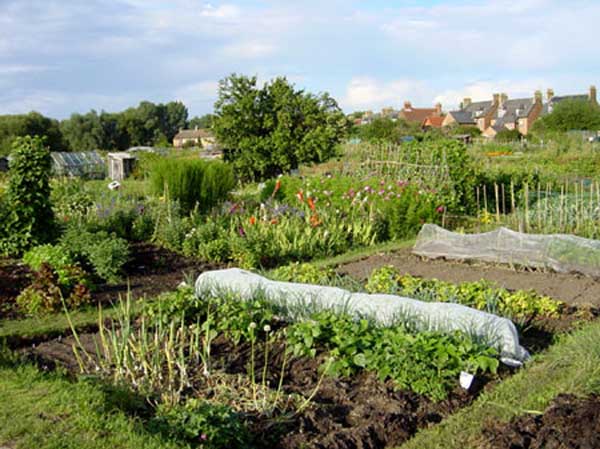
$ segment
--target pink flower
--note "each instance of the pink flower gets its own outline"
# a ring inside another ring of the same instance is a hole
[[[445,206],[441,205],[443,206],[439,206],[436,208],[436,212],[439,213],[443,213],[445,210]]]
[[[206,441],[207,439],[207,435],[203,433],[202,433],[199,438],[200,438],[201,441]]]

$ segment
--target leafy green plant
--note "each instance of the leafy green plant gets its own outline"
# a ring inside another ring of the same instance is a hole
[[[67,285],[71,283],[69,276],[71,269],[75,262],[72,256],[66,247],[61,245],[53,245],[47,244],[34,247],[27,251],[23,256],[23,262],[35,271],[39,271],[44,263],[49,264],[58,276],[58,281],[62,284]]]
[[[335,277],[335,271],[331,268],[321,268],[311,264],[295,262],[286,266],[283,266],[276,269],[271,273],[271,277],[277,280],[283,281],[322,285],[326,285],[330,283],[331,279]]]
[[[47,313],[60,311],[63,306],[63,301],[72,309],[78,308],[91,302],[91,297],[85,272],[80,268],[74,265],[63,267],[63,274],[66,280],[62,282],[57,274],[48,263],[42,262],[39,269],[34,274],[34,278],[32,284],[22,291],[16,300],[17,307],[24,313],[30,315],[39,315]]]
[[[17,254],[33,245],[50,241],[55,234],[54,217],[50,201],[50,187],[49,183],[51,164],[50,154],[41,137],[33,137],[28,136],[15,138],[12,146],[9,182],[5,200],[7,204],[0,222],[0,254]]]
[[[237,448],[244,449],[248,447],[250,439],[249,433],[240,414],[227,405],[217,404],[200,399],[190,398],[183,405],[173,406],[166,406],[162,405],[158,407],[156,417],[152,420],[151,425],[166,434],[188,443],[193,447],[216,449],[233,449]]]
[[[413,334],[402,326],[382,328],[365,319],[357,320],[349,316],[326,311],[313,315],[312,319],[292,325],[288,328],[287,335],[290,349],[294,354],[314,357],[319,349],[328,351],[334,360],[328,367],[328,372],[333,375],[351,376],[361,369],[375,371],[381,380],[392,379],[398,388],[408,389],[436,400],[444,399],[454,386],[461,371],[495,373],[499,365],[497,350],[476,343],[464,334],[458,333],[444,335],[432,332],[421,332]]]
[[[407,274],[403,275],[395,268],[391,266],[384,266],[373,271],[366,284],[366,290],[373,293],[399,294],[426,301],[453,302],[516,319],[519,324],[524,325],[530,322],[537,317],[557,317],[564,304],[547,296],[542,296],[532,291],[519,291],[511,292],[486,281],[460,283],[454,284],[434,279],[426,279],[412,276]]]
[[[119,281],[121,271],[129,256],[128,242],[104,231],[92,232],[80,229],[76,227],[70,227],[61,238],[62,245],[68,248],[77,260],[81,262],[83,266],[91,266],[96,275],[110,283],[115,283]]]

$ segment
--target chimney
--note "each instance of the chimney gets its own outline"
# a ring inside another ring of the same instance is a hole
[[[404,108],[405,110],[409,110],[412,109],[412,106],[410,101],[405,101],[404,104]]]
[[[597,104],[597,91],[595,86],[593,84],[589,89],[589,99],[591,103]]]
[[[439,116],[443,115],[442,114],[442,104],[438,102],[438,103],[435,104],[435,113]]]
[[[508,95],[505,93],[501,93],[500,96],[500,106],[502,106],[508,99]]]
[[[552,88],[548,88],[546,92],[546,95],[547,101],[551,100],[552,96],[553,98],[555,94],[553,89]]]
[[[500,94],[496,93],[494,94],[493,95],[493,104],[498,105],[500,102]]]
[[[472,102],[471,98],[467,97],[466,96],[463,100],[462,105],[462,109],[467,108]]]
[[[543,100],[542,93],[540,90],[536,90],[534,94],[534,97],[535,103],[542,103]]]

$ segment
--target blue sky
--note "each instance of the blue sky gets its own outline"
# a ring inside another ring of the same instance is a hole
[[[506,0],[453,1],[259,0],[204,1],[195,0],[0,0],[0,113],[20,113],[35,110],[59,119],[89,109],[116,111],[145,100],[160,102],[182,100],[194,116],[210,112],[216,96],[218,80],[233,72],[258,76],[261,82],[282,74],[301,88],[314,92],[328,91],[346,111],[400,106],[408,99],[415,105],[430,106],[439,100],[447,110],[457,105],[464,96],[485,100],[494,92],[506,92],[510,97],[531,96],[536,89],[553,88],[557,94],[586,92],[590,84],[600,84],[600,1]]]

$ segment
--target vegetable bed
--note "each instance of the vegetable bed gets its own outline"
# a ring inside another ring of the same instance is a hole
[[[134,394],[152,404],[142,413],[146,425],[193,447],[268,447],[301,448],[394,447],[411,437],[419,429],[434,423],[473,400],[487,382],[499,379],[497,354],[463,334],[443,335],[432,333],[413,334],[409,328],[398,326],[382,329],[365,320],[356,321],[346,316],[327,312],[307,313],[308,320],[295,323],[287,322],[278,310],[258,297],[251,303],[239,302],[232,298],[206,298],[197,301],[189,290],[178,290],[145,307],[140,317],[135,318],[129,313],[132,303],[123,302],[120,316],[111,323],[106,323],[96,335],[86,334],[44,343],[27,352],[43,367],[51,368],[58,363],[75,375],[80,371],[109,383],[126,386]],[[477,374],[477,380],[469,391],[460,388],[458,378],[462,370]]]

